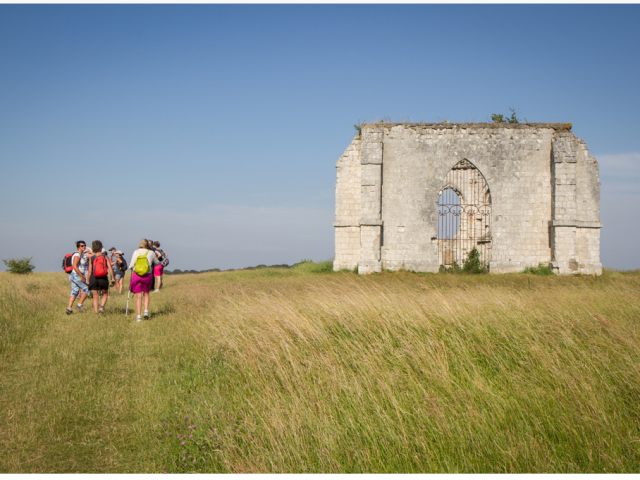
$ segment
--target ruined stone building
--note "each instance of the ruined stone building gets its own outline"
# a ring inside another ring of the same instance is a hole
[[[359,274],[402,269],[424,272],[437,272],[441,266],[461,265],[474,246],[492,273],[518,272],[529,266],[550,265],[557,274],[601,274],[600,251],[600,189],[598,163],[588,152],[586,144],[572,133],[571,124],[444,124],[365,124],[337,162],[334,270],[358,268]]]

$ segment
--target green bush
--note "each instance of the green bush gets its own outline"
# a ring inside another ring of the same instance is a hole
[[[542,263],[539,263],[538,267],[526,267],[523,272],[523,273],[527,274],[542,275],[554,275],[554,273],[548,264],[546,265]]]
[[[20,259],[15,259],[3,260],[3,261],[9,272],[14,273],[23,274],[27,274],[32,272],[36,267],[31,263],[32,257],[28,258],[24,257]]]
[[[488,273],[488,269],[486,264],[480,260],[480,252],[474,247],[467,255],[467,259],[465,259],[461,267],[455,260],[449,268],[440,264],[439,273],[448,273],[455,274],[460,273],[473,274]]]
[[[458,263],[454,261],[452,265],[448,268],[444,265],[440,265],[439,272],[442,273],[460,273],[461,269],[461,268]]]
[[[493,123],[500,124],[507,123],[514,124],[518,124],[522,122],[527,123],[526,117],[522,119],[517,118],[517,114],[516,110],[510,107],[509,109],[511,112],[511,116],[509,117],[502,114],[491,114],[491,119]]]
[[[487,270],[485,265],[480,259],[480,252],[475,247],[470,251],[468,253],[468,258],[464,260],[462,269],[467,273],[477,274],[482,273],[486,273]]]

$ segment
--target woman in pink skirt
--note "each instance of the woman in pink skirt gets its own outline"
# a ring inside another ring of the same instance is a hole
[[[142,321],[141,310],[142,299],[144,295],[144,318],[149,320],[149,314],[148,310],[150,297],[149,294],[153,286],[154,280],[154,266],[161,264],[153,251],[148,249],[148,243],[146,239],[141,239],[138,250],[134,251],[129,267],[132,271],[132,275],[130,285],[130,291],[136,295],[137,315],[137,322]],[[141,257],[141,261],[136,264],[139,257]],[[139,274],[142,270],[146,273]]]
[[[163,273],[164,266],[161,264],[154,267],[155,284],[155,288],[154,293],[159,292],[162,287]],[[157,241],[155,241],[154,244],[156,256],[158,257],[159,263],[163,261],[165,254],[160,248],[160,243]]]

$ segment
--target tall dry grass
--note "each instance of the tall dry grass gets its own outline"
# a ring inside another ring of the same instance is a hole
[[[0,445],[7,453],[0,462],[3,471],[405,472],[638,472],[640,374],[638,370],[639,275],[607,271],[603,277],[560,278],[525,275],[479,276],[419,275],[401,272],[362,277],[348,273],[312,274],[307,270],[265,270],[166,277],[166,289],[152,298],[152,320],[141,324],[124,320],[124,297],[111,299],[105,319],[63,315],[67,283],[62,275],[40,274],[24,278],[0,274],[0,306],[11,314],[2,317],[2,347]],[[30,282],[43,283],[31,296],[15,293],[25,290]]]

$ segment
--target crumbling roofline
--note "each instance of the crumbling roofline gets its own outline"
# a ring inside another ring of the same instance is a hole
[[[396,126],[414,127],[438,129],[464,129],[468,128],[501,129],[526,129],[530,128],[545,129],[551,128],[557,131],[562,132],[571,131],[572,123],[520,123],[516,124],[508,123],[450,123],[446,122],[436,123],[408,123],[404,122],[400,123],[374,122],[362,124],[362,128],[371,127],[381,127],[390,128]]]

